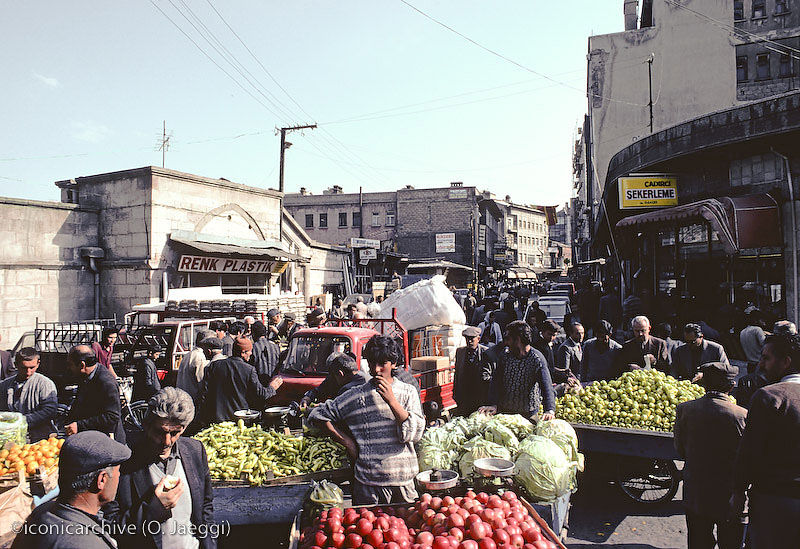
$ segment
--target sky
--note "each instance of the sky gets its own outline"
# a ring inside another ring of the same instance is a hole
[[[278,188],[279,139],[275,127],[317,123],[317,129],[289,133],[285,173],[286,193],[305,187],[316,195],[335,184],[347,192],[392,190],[405,186],[440,187],[456,181],[528,204],[561,205],[571,196],[572,149],[577,127],[585,112],[587,36],[623,30],[622,0],[547,2],[540,0],[359,0],[315,1],[123,0],[116,2],[6,0],[0,30],[6,45],[0,52],[4,75],[0,95],[0,195],[39,200],[59,200],[54,181],[163,163],[159,146],[164,120],[170,140],[165,167],[208,177],[219,177],[255,187]]]

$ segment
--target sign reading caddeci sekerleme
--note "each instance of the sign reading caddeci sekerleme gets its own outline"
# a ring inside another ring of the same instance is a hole
[[[182,255],[177,270],[181,272],[216,273],[224,274],[229,273],[256,274],[254,273],[281,273],[286,267],[289,262],[274,260],[237,259],[209,256]]]
[[[652,174],[650,175],[639,175],[627,177],[622,177],[618,179],[620,209],[643,208],[656,208],[678,206],[677,177],[663,174]]]

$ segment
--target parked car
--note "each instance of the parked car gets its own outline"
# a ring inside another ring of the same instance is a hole
[[[538,299],[539,306],[546,314],[548,320],[553,320],[559,324],[563,325],[566,316],[572,312],[569,296],[555,296],[549,294]],[[528,312],[526,309],[526,319]],[[530,308],[531,304],[527,307]]]

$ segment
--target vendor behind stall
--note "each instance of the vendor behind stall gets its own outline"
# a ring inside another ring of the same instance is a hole
[[[392,371],[401,360],[402,354],[396,343],[388,336],[374,335],[365,346],[363,352],[369,364],[372,380],[350,390],[312,410],[309,419],[327,431],[332,438],[344,445],[350,457],[355,463],[355,481],[353,487],[353,504],[358,505],[377,505],[414,501],[417,495],[414,485],[414,478],[418,471],[418,467],[414,444],[420,440],[425,426],[419,395],[410,385],[392,377]],[[348,428],[352,435],[345,434],[342,424]]]

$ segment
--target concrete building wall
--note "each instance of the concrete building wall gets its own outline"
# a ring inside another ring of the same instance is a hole
[[[3,243],[3,251],[0,255],[0,334],[3,338],[2,348],[12,347],[23,332],[34,329],[37,316],[43,322],[82,320],[91,319],[94,314],[93,275],[88,271],[80,253],[81,246],[93,247],[98,245],[98,215],[96,211],[68,204],[0,198],[0,239]]]
[[[544,267],[547,256],[548,238],[548,228],[546,214],[542,211],[511,204],[509,208],[509,228],[513,227],[510,237],[514,239],[517,253],[517,265],[522,267],[535,268]]]

